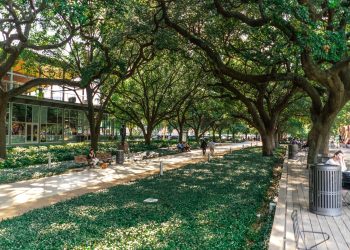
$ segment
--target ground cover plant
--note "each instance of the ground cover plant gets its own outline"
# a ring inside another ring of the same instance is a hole
[[[75,155],[87,155],[90,147],[90,145],[87,141],[82,143],[70,143],[62,145],[33,146],[25,147],[14,147],[8,149],[8,155],[7,159],[0,162],[0,168],[9,168],[22,167],[39,164],[44,164],[48,162],[49,152],[53,162],[57,162],[68,161],[73,160]],[[165,155],[173,153],[172,151],[165,148],[171,145],[176,143],[170,142],[157,141],[149,145],[145,145],[144,142],[134,142],[130,143],[130,152],[137,152],[151,150],[158,152],[161,155]],[[114,155],[117,149],[118,151],[118,142],[99,142],[99,152],[110,152]]]
[[[9,149],[8,160],[0,163],[0,184],[10,183],[25,180],[41,178],[61,174],[71,169],[85,167],[80,164],[75,164],[72,160],[74,159],[74,155],[78,155],[82,154],[87,155],[88,153],[89,143],[71,143],[64,145],[57,145],[34,147],[18,147]],[[135,141],[131,143],[131,152],[152,151],[158,152],[160,157],[161,156],[179,153],[178,152],[167,147],[174,146],[176,142],[158,141],[155,142],[150,145],[146,145],[142,142],[137,142]],[[114,142],[101,142],[99,145],[101,152],[110,152],[114,153],[117,148],[117,144]],[[51,153],[52,163],[51,167],[47,164],[49,151]]]
[[[65,162],[60,162],[54,163],[50,166],[47,165],[49,164],[34,165],[21,168],[8,168],[0,169],[0,185],[3,184],[11,183],[26,180],[35,179],[57,175],[62,174],[66,172],[71,169],[76,169],[84,166],[80,165],[80,166],[76,164],[72,161],[67,161]]]
[[[266,243],[271,225],[271,216],[266,213],[268,199],[267,195],[273,179],[273,170],[281,161],[281,151],[277,152],[275,157],[261,157],[261,148],[251,148],[233,152],[221,159],[215,159],[208,163],[192,164],[180,169],[166,172],[164,176],[155,176],[89,194],[48,207],[31,211],[19,217],[0,222],[0,249],[47,249],[48,245],[52,249],[261,249],[266,248]],[[160,199],[157,203],[147,204],[142,201],[150,197]]]

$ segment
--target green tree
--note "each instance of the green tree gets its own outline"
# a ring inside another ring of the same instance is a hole
[[[205,97],[207,91],[203,86],[205,81],[206,82],[210,81],[207,76],[198,66],[191,63],[192,74],[185,74],[186,79],[183,80],[190,86],[194,86],[194,87],[189,96],[181,103],[179,105],[174,111],[175,115],[170,119],[168,121],[172,128],[176,129],[179,135],[179,142],[183,141],[182,135],[185,129],[188,128],[188,121],[190,118],[190,112],[191,108],[199,102],[202,102]]]
[[[314,162],[319,151],[327,151],[329,132],[336,115],[350,98],[349,42],[349,10],[350,3],[346,1],[319,2],[309,1],[248,1],[237,4],[232,1],[222,1],[218,0],[194,2],[182,1],[170,1],[158,0],[162,14],[158,17],[185,39],[189,41],[202,51],[219,73],[234,80],[251,84],[263,84],[273,81],[291,81],[302,89],[308,94],[312,101],[311,115],[312,125],[308,138],[310,148],[307,162]],[[246,67],[238,67],[245,59],[250,59]],[[260,71],[251,70],[251,64],[259,66]],[[283,69],[278,66],[283,62],[288,66]],[[270,64],[270,68],[265,66]]]
[[[277,127],[278,135],[275,140],[280,140],[283,134],[288,134],[293,137],[297,137],[302,139],[306,139],[311,127],[311,119],[309,110],[311,106],[311,102],[310,98],[303,93],[298,93],[295,99],[283,112],[280,118],[278,128]]]
[[[13,0],[9,1],[0,1],[0,31],[1,35],[0,42],[0,137],[0,157],[6,158],[6,129],[5,125],[6,115],[6,110],[10,99],[25,92],[29,89],[36,86],[44,84],[68,84],[75,85],[74,82],[62,80],[49,80],[41,78],[37,78],[29,81],[18,87],[9,86],[4,78],[9,70],[14,66],[21,55],[26,51],[42,51],[63,46],[73,37],[78,26],[85,23],[84,9],[87,7],[82,1],[61,1],[57,0],[43,1],[32,1]]]
[[[89,1],[89,8],[86,12],[88,24],[79,29],[78,35],[70,41],[68,51],[57,50],[52,52],[52,56],[64,62],[68,71],[73,72],[76,77],[81,79],[80,86],[86,90],[86,94],[88,109],[86,113],[89,123],[91,138],[91,147],[98,151],[98,142],[100,131],[101,122],[108,104],[119,83],[133,75],[137,67],[150,60],[153,55],[152,45],[153,41],[150,28],[153,24],[149,22],[150,27],[144,27],[145,24],[139,25],[138,22],[134,22],[134,17],[138,15],[137,9],[142,7],[142,5],[134,3],[115,2],[111,5],[103,1]],[[99,106],[97,107],[92,100],[99,98]],[[84,99],[79,101],[83,103]]]
[[[204,136],[205,133],[209,132],[213,127],[216,131],[216,127],[215,123],[222,119],[225,114],[225,110],[223,108],[223,104],[219,99],[215,98],[211,95],[207,89],[198,96],[198,100],[191,105],[189,109],[188,117],[186,123],[188,127],[193,129],[196,141],[199,142],[200,138]]]
[[[168,120],[175,115],[175,110],[192,95],[191,94],[197,87],[195,83],[191,83],[184,81],[187,79],[186,75],[191,73],[191,67],[190,69],[184,60],[180,61],[169,56],[169,54],[159,53],[152,62],[137,69],[135,75],[121,84],[116,90],[112,98],[111,107],[112,112],[119,118],[126,121],[131,121],[142,130],[146,144],[150,144],[153,130],[164,120]]]

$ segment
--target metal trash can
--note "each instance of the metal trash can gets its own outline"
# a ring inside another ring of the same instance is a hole
[[[288,159],[295,159],[299,149],[298,144],[289,144],[288,147]]]
[[[330,156],[327,154],[318,154],[317,159],[317,163],[325,163],[331,158],[333,157],[331,156]]]
[[[116,150],[116,163],[119,164],[123,164],[124,162],[124,151],[122,150]]]
[[[342,211],[342,178],[341,167],[336,165],[332,165],[318,164],[316,165],[312,164],[310,168],[309,179],[309,206],[310,212],[321,215],[328,216],[340,216]]]

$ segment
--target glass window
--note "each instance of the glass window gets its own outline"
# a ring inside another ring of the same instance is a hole
[[[69,125],[71,132],[72,135],[76,135],[77,133],[77,126],[78,128],[77,124],[77,120],[75,119],[70,119]]]
[[[47,121],[47,123],[57,123],[57,108],[48,108]]]
[[[58,124],[57,127],[57,133],[60,137],[61,139],[62,137],[61,136],[63,135],[63,128],[62,124]]]
[[[26,114],[26,105],[20,104],[19,104],[14,103],[13,105],[12,120],[14,121],[25,122]]]
[[[32,106],[30,105],[26,105],[26,122],[32,122]]]
[[[41,122],[42,124],[46,124],[47,122],[47,116],[48,108],[46,107],[41,107]]]
[[[56,124],[47,124],[47,130],[46,137],[46,141],[55,141],[56,139],[57,129],[55,128],[57,128]]]
[[[77,119],[78,117],[78,111],[74,110],[70,110],[70,117],[73,118]]]
[[[23,122],[13,122],[12,125],[12,143],[24,143],[25,141],[25,123]]]
[[[41,124],[40,129],[40,142],[46,142],[46,136],[47,132],[46,128],[46,124]]]
[[[38,123],[39,121],[39,113],[40,107],[35,105],[33,105],[32,108],[32,122],[34,123]]]
[[[58,111],[58,121],[57,119],[58,123],[62,123],[63,121],[63,110],[62,109],[58,109],[57,113]]]

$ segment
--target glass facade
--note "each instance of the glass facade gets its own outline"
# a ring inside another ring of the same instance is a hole
[[[58,143],[79,141],[88,140],[90,136],[89,124],[84,111],[71,109],[66,109],[28,104],[10,103],[8,110],[6,122],[7,130],[7,134],[6,141],[8,145],[29,144],[52,143]],[[115,134],[115,121],[106,113],[102,122],[101,123],[101,140],[113,138]]]

